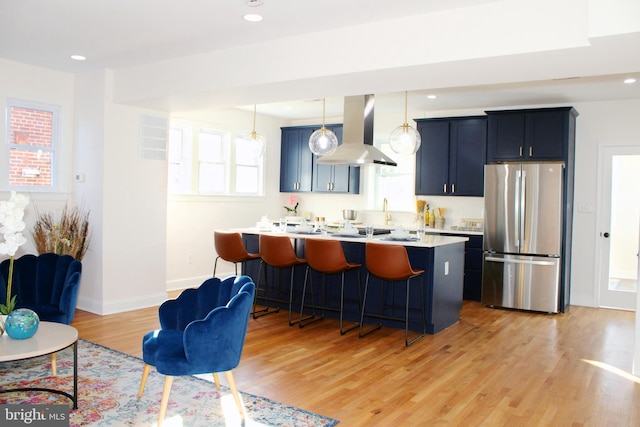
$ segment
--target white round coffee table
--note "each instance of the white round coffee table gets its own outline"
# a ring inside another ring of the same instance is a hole
[[[73,409],[77,409],[77,347],[78,333],[77,329],[68,325],[52,322],[47,322],[41,321],[35,335],[29,339],[21,340],[15,340],[7,336],[6,332],[0,338],[0,362],[21,360],[54,353],[72,346],[74,355],[73,372],[73,384],[74,391],[72,395],[64,391],[44,388],[25,388],[0,390],[0,393],[4,393],[20,391],[41,391],[54,393],[66,396],[73,401]]]

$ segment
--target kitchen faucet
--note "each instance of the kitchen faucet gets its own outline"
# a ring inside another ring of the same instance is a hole
[[[388,202],[387,198],[384,198],[383,201],[383,209],[385,216],[385,225],[389,225],[390,222],[392,218],[388,211]]]

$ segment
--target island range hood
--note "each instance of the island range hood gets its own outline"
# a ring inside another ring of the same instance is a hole
[[[374,95],[346,96],[344,102],[343,127],[343,142],[333,154],[318,157],[317,164],[351,164],[356,165],[373,164],[397,166],[396,162],[373,145],[374,111]]]

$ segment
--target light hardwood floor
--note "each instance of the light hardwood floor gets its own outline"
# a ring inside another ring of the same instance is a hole
[[[435,335],[430,335],[405,349],[404,330],[385,328],[359,340],[356,330],[340,337],[337,319],[325,319],[302,329],[288,326],[285,311],[250,321],[242,359],[234,373],[238,389],[341,420],[340,426],[423,426],[430,425],[481,426],[640,426],[640,379],[631,376],[634,340],[634,313],[572,306],[566,314],[550,315],[491,309],[474,302],[464,302],[460,322]],[[157,308],[105,316],[78,311],[74,323],[82,338],[140,357],[143,333],[158,327]]]

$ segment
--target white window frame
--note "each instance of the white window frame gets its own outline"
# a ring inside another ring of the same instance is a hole
[[[61,107],[56,105],[46,104],[37,102],[7,98],[5,113],[5,141],[2,159],[2,163],[6,166],[1,169],[7,170],[0,177],[0,188],[10,191],[11,190],[27,192],[43,192],[48,193],[61,192],[62,175],[63,173],[61,166],[61,131],[60,127],[61,119]],[[28,186],[10,185],[9,170],[10,153],[12,149],[17,149],[31,151],[36,151],[40,149],[52,153],[51,174],[51,186]],[[10,143],[10,134],[11,130],[10,117],[12,107],[44,111],[52,113],[51,147],[37,146],[27,146]]]
[[[258,190],[256,193],[236,191],[236,182],[237,168],[248,166],[237,164],[235,152],[238,141],[244,139],[245,135],[237,131],[221,129],[217,126],[211,126],[180,120],[171,124],[169,134],[171,135],[173,130],[181,130],[183,137],[181,159],[182,165],[178,165],[176,169],[181,169],[185,175],[184,180],[188,176],[189,184],[183,182],[182,186],[178,185],[172,186],[171,180],[175,177],[170,171],[168,175],[169,181],[168,191],[170,195],[175,196],[231,197],[264,197],[265,175],[265,156],[261,154],[257,169],[257,186]],[[224,190],[220,192],[199,192],[200,184],[199,179],[200,173],[199,146],[201,133],[211,133],[222,137],[223,143],[223,164],[225,169],[224,174]],[[168,167],[177,162],[172,162],[172,153],[175,143],[170,137],[169,144]]]

